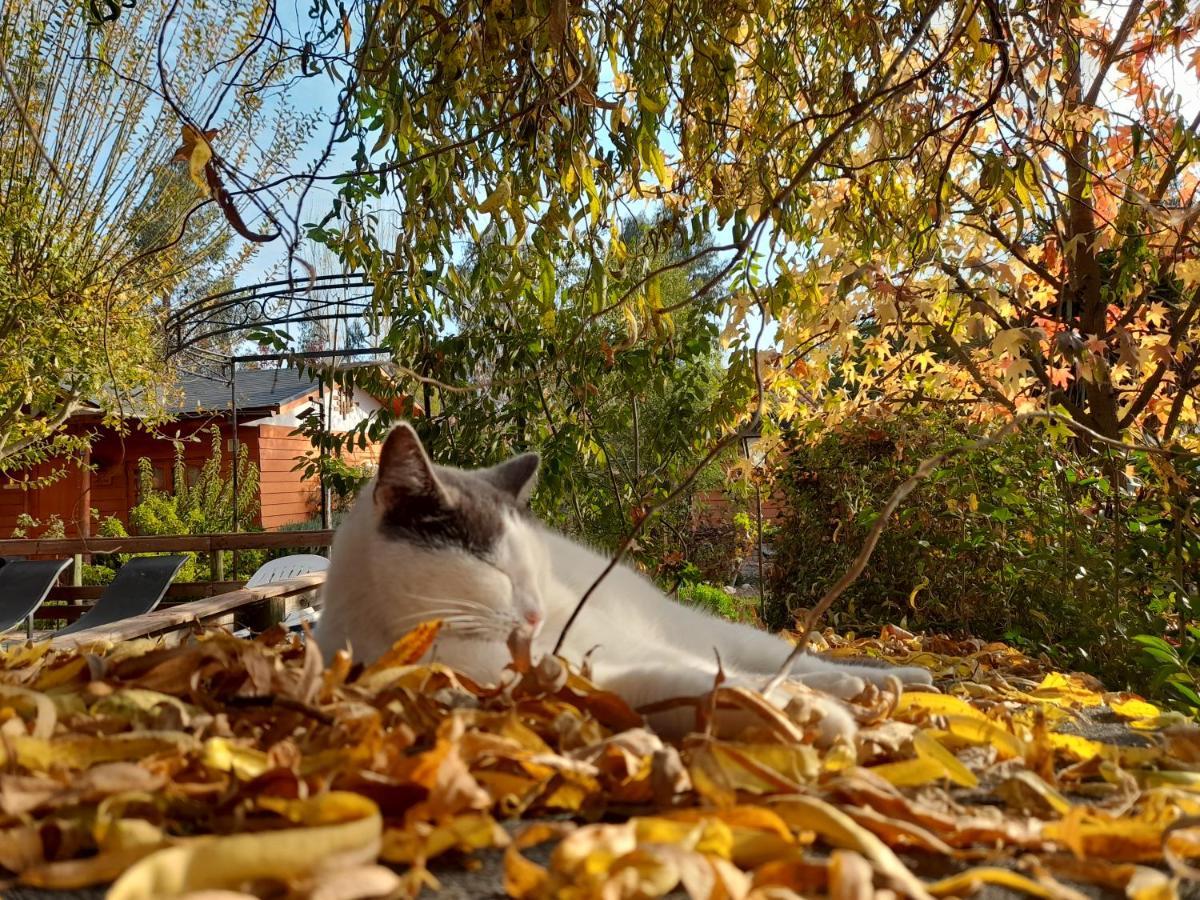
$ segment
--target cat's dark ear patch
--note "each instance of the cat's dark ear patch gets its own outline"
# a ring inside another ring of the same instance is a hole
[[[541,457],[536,453],[526,453],[514,457],[488,470],[488,478],[497,489],[512,496],[520,504],[528,501],[536,485],[536,477]]]
[[[382,448],[374,492],[375,502],[384,508],[389,508],[401,503],[420,500],[426,505],[432,501],[444,503],[446,499],[444,490],[434,472],[433,467],[417,435],[410,425],[402,423],[391,431]]]

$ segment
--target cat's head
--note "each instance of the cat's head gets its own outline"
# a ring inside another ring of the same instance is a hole
[[[394,595],[401,599],[408,615],[428,611],[428,618],[441,618],[445,631],[463,637],[502,641],[516,628],[539,630],[546,617],[541,595],[549,575],[549,560],[527,503],[535,485],[539,459],[537,453],[524,453],[488,469],[464,470],[433,464],[414,430],[406,423],[393,428],[383,446],[371,495],[376,561],[395,573]]]

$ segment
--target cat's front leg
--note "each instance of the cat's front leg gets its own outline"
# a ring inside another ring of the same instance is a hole
[[[707,647],[701,646],[701,640],[718,649],[722,660],[731,668],[770,677],[777,673],[793,650],[793,646],[778,636],[744,625],[703,616],[702,627],[681,630],[681,642],[690,641],[696,645],[693,652],[702,654]],[[858,695],[867,682],[883,688],[893,676],[904,685],[913,684],[927,685],[932,683],[931,674],[923,668],[870,662],[862,663],[828,659],[805,652],[799,655],[790,665],[790,678],[848,700]]]
[[[859,695],[868,683],[881,688],[887,686],[893,678],[903,685],[932,685],[932,674],[925,668],[823,658],[804,652],[792,662],[789,678],[847,700]]]
[[[696,700],[707,696],[716,684],[716,668],[700,661],[673,665],[596,666],[593,678],[599,687],[617,694],[635,709],[643,709],[668,700]],[[821,695],[785,682],[765,697],[779,709],[785,709],[803,692],[803,701],[814,716],[817,743],[827,746],[840,738],[851,739],[857,730],[857,723],[848,708],[834,697]],[[679,738],[694,730],[696,723],[696,704],[684,702],[672,708],[645,712],[648,724],[658,733],[669,738]],[[733,734],[757,722],[755,715],[746,710],[721,708],[715,711],[718,732]],[[756,692],[763,691],[766,679],[756,675],[735,674],[722,683],[728,687],[740,687]]]

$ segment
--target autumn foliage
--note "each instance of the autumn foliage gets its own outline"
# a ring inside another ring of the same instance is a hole
[[[20,884],[68,889],[117,879],[109,898],[157,900],[215,888],[274,896],[396,897],[433,887],[448,862],[503,849],[506,891],[516,897],[661,897],[679,886],[692,898],[754,898],[892,890],[905,897],[961,896],[988,882],[1040,897],[1074,896],[1059,880],[1168,897],[1200,848],[1194,787],[1200,777],[1200,735],[1195,726],[1129,694],[1105,694],[1086,678],[1056,673],[1002,645],[917,638],[892,628],[879,640],[825,640],[834,656],[865,654],[931,667],[943,690],[896,694],[872,688],[853,706],[862,729],[853,745],[814,748],[802,703],[786,715],[741,689],[721,688],[700,704],[697,733],[678,747],[664,743],[622,702],[551,658],[495,687],[482,687],[441,666],[416,663],[439,630],[432,622],[412,632],[375,665],[352,667],[343,655],[326,669],[314,644],[276,630],[249,642],[218,632],[192,635],[174,647],[150,638],[84,653],[53,651],[44,643],[9,649],[0,663],[4,774],[0,775],[0,863]],[[713,701],[753,711],[752,724],[739,734],[711,734],[702,709]]]

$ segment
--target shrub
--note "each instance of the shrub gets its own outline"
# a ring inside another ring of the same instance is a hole
[[[886,529],[865,572],[830,612],[833,623],[845,629],[868,629],[892,622],[917,630],[964,632],[983,638],[1004,639],[1027,650],[1045,653],[1059,664],[1095,672],[1113,686],[1148,682],[1131,641],[1135,633],[1177,634],[1190,614],[1200,548],[1193,506],[1200,480],[1195,469],[1140,453],[1111,455],[1050,444],[1042,432],[1028,431],[995,448],[951,462],[909,497]],[[773,628],[790,624],[796,612],[815,603],[855,557],[880,505],[921,459],[973,437],[960,421],[930,413],[905,415],[885,423],[855,423],[811,446],[793,442],[778,476],[788,510],[780,524],[767,618]]]
[[[352,466],[339,457],[331,456],[318,460],[317,473],[322,482],[330,489],[334,512],[342,512],[348,510],[362,488],[373,477],[374,467],[367,463]],[[307,464],[302,463],[297,469]]]
[[[44,526],[45,528],[40,537],[47,539],[65,538],[65,524],[59,514],[53,514],[43,522],[23,511],[16,518],[15,526],[11,534],[11,538],[24,538],[29,537],[29,531]]]
[[[743,529],[733,522],[698,524],[691,529],[684,542],[684,554],[689,563],[695,567],[697,577],[701,580],[723,584],[733,584],[750,547]]]
[[[169,492],[155,489],[151,461],[143,457],[138,463],[139,484],[141,501],[130,510],[130,524],[134,532],[141,535],[175,535],[223,533],[235,530],[253,530],[252,523],[258,508],[259,470],[249,461],[247,448],[242,444],[236,464],[238,477],[237,514],[235,523],[233,483],[223,472],[224,463],[220,430],[215,427],[211,429],[211,453],[190,485],[187,479],[187,471],[182,444],[175,444],[173,489]],[[237,571],[232,570],[234,553],[225,550],[227,575],[235,579],[251,574],[265,559],[264,551],[249,550],[236,553]],[[187,553],[188,559],[178,574],[178,581],[192,581],[205,576],[209,561],[209,554]],[[111,517],[102,523],[101,532],[113,537],[126,536],[125,530],[119,521]],[[121,562],[129,555],[120,555]]]
[[[723,588],[702,582],[680,585],[677,594],[678,600],[683,604],[699,608],[719,617],[734,621],[750,621],[753,617],[752,608],[746,605],[736,596],[731,594]]]

